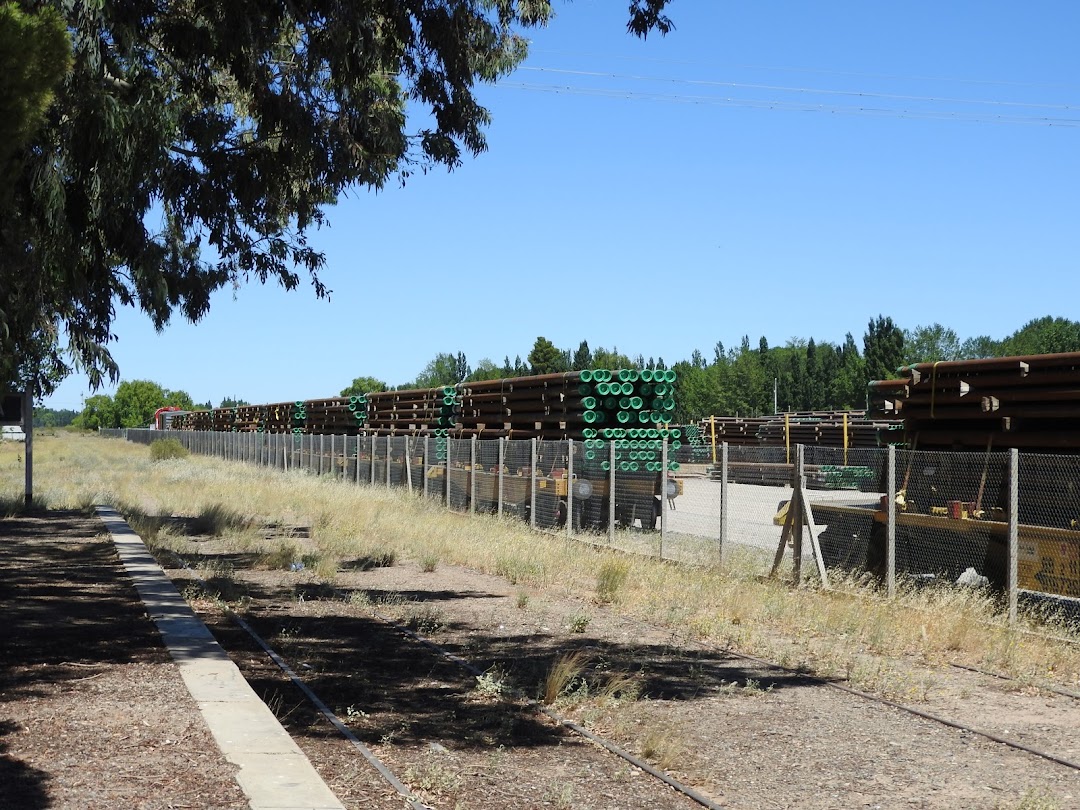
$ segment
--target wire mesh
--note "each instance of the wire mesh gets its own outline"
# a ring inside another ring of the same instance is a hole
[[[449,473],[448,508],[457,511],[467,511],[470,503],[471,483],[471,441],[462,439],[447,439],[447,448],[449,455]]]
[[[499,458],[500,441],[476,441],[476,465],[473,491],[475,495],[474,508],[477,513],[495,514],[498,510]]]
[[[418,440],[418,446],[423,463],[423,479],[420,492],[426,497],[440,502],[445,498],[446,446],[446,439],[439,437],[426,437]]]
[[[407,466],[412,463],[407,457],[408,445],[408,436],[396,436],[389,439],[387,449],[389,460],[389,473],[385,481],[389,487],[405,488],[408,484]]]
[[[353,474],[353,480],[358,484],[365,484],[370,482],[372,461],[371,452],[371,437],[365,436],[358,436],[356,445],[354,449],[355,459]]]
[[[721,482],[719,476],[715,477],[696,471],[685,473],[681,471],[670,471],[664,485],[667,501],[665,551],[664,556],[707,564],[718,563],[721,527]]]
[[[1052,456],[1040,454],[1020,454],[1018,461],[1018,515],[1017,578],[1020,589],[1058,596],[1080,597],[1080,457]]]
[[[502,509],[504,515],[516,516],[524,521],[530,520],[531,508],[532,444],[530,440],[506,440],[505,445],[504,471],[502,486]]]
[[[568,460],[566,442],[540,441],[537,445],[537,476],[534,508],[536,527],[542,529],[557,529],[565,526],[566,517],[567,477]]]
[[[608,494],[610,450],[610,442],[599,439],[588,439],[574,442],[573,483],[573,529],[576,533],[608,536]]]
[[[370,443],[371,459],[371,466],[369,471],[371,475],[370,482],[372,486],[381,487],[386,487],[387,466],[387,452],[386,437],[377,436],[373,436]]]
[[[1004,587],[1006,583],[1007,537],[1004,508],[1007,503],[1006,475],[1008,454],[917,451],[897,451],[897,486],[902,494],[903,508],[896,511],[896,574],[927,581],[938,580]]]
[[[415,436],[402,437],[403,446],[402,453],[405,464],[403,483],[413,494],[422,494],[424,477],[423,439]]]
[[[780,543],[792,496],[797,448],[746,446],[729,446],[727,472],[727,535],[724,539],[723,556],[725,566],[749,574],[763,574],[769,572]],[[780,571],[786,572],[791,564],[791,541],[784,550],[784,563]],[[722,471],[716,466],[710,476],[710,483],[718,484],[722,479]],[[717,508],[717,521],[722,516]],[[803,552],[809,551],[808,543]]]
[[[856,573],[867,571],[880,578],[886,576],[885,524],[882,498],[886,490],[888,448],[838,448],[807,446],[804,451],[805,492],[818,533],[818,539],[826,567]]]

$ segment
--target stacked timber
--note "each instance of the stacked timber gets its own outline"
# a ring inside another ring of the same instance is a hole
[[[874,401],[882,413],[903,418],[907,446],[916,449],[1002,449],[1013,448],[1041,452],[1077,452],[1080,448],[1080,352],[916,364],[898,369],[903,379],[869,383]]]

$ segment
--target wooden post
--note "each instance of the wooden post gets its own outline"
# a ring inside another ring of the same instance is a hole
[[[410,441],[407,435],[404,440],[405,448],[405,474],[407,487],[410,494],[412,494],[413,486],[411,476],[411,450],[409,444]]]
[[[716,447],[715,416],[716,415],[710,415],[711,433],[712,459],[714,468],[717,462]]]
[[[804,487],[804,446],[800,444],[796,448],[797,467],[796,478],[796,490],[793,494],[792,505],[796,510],[796,519],[793,525],[793,583],[797,586],[801,581],[801,574],[803,531],[803,527],[805,523],[805,516],[803,512],[803,502],[802,491]]]

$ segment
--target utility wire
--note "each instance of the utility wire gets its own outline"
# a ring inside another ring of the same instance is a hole
[[[657,77],[533,66],[522,66],[517,70],[525,71],[610,79],[637,81],[648,81],[662,83],[749,90],[794,93],[808,95],[822,95],[856,97],[899,101],[1000,106],[1068,111],[1077,109],[1077,105],[956,98],[887,93],[871,91],[855,91],[734,82],[710,80]]]
[[[977,113],[943,110],[925,110],[901,108],[820,104],[777,99],[745,99],[719,96],[653,93],[642,93],[630,90],[594,88],[580,86],[501,81],[495,84],[494,88],[542,92],[563,95],[576,95],[635,101],[646,101],[782,111],[812,112],[853,115],[931,120],[949,120],[962,122],[1065,127],[1080,127],[1080,119],[1050,116],[1026,116],[995,114],[991,112]]]
[[[621,54],[536,48],[530,47],[529,55],[546,55],[594,58],[642,63],[667,64],[706,68],[712,70],[721,67],[726,70],[751,70],[775,72],[844,76],[893,81],[915,81],[992,86],[1001,86],[1071,90],[1080,91],[1080,85],[1058,82],[1032,82],[1004,79],[983,79],[959,77],[888,74],[794,66],[756,65],[739,64],[725,65],[698,60],[684,60]]]

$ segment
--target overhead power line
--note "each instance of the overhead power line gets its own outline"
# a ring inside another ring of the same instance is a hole
[[[719,66],[726,70],[749,70],[788,73],[799,73],[853,77],[891,81],[911,81],[992,86],[1004,86],[1020,88],[1038,88],[1080,91],[1080,85],[1061,82],[1034,82],[1004,79],[989,79],[965,77],[910,75],[839,70],[797,66],[731,64]],[[549,49],[534,49],[530,47],[530,56],[539,54],[644,63],[665,64],[699,67],[715,71],[718,67],[717,63],[698,60],[683,60],[635,55]]]
[[[1052,116],[1029,116],[998,114],[988,111],[980,113],[944,110],[826,104],[816,104],[786,99],[756,99],[702,95],[647,93],[612,88],[606,89],[563,84],[542,84],[501,81],[493,86],[499,88],[564,95],[579,95],[640,102],[644,101],[783,111],[829,113],[835,114],[932,120],[945,120],[982,123],[1066,127],[1080,127],[1080,118]]]
[[[636,75],[533,66],[521,66],[518,70],[552,74],[635,81],[643,81],[694,86],[790,93],[805,95],[821,95],[868,98],[896,101],[982,105],[1066,111],[1077,109],[1077,105],[992,100],[885,93],[874,91],[842,90],[710,80],[644,76]]]

